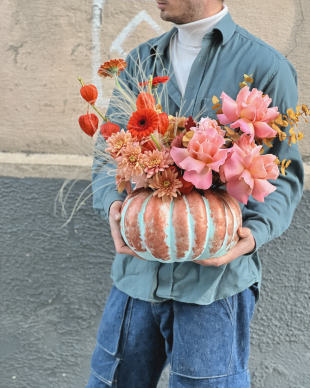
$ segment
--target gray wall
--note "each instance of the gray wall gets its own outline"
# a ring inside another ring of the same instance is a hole
[[[89,376],[89,363],[95,344],[95,338],[102,312],[111,286],[110,269],[115,252],[108,225],[92,211],[91,198],[74,217],[73,221],[63,229],[57,229],[63,224],[63,218],[54,216],[54,199],[63,182],[61,179],[9,178],[0,178],[0,217],[1,277],[0,288],[1,296],[0,313],[1,317],[0,336],[0,388],[83,388]],[[261,297],[252,324],[252,343],[250,366],[254,388],[308,388],[310,377],[310,311],[309,307],[310,291],[309,258],[310,254],[309,222],[310,191],[306,191],[294,217],[292,225],[284,235],[261,249],[261,256],[263,263],[263,284]],[[76,199],[89,182],[78,181],[68,198],[67,209],[71,210]],[[166,370],[160,384],[160,388],[168,387],[168,374]]]

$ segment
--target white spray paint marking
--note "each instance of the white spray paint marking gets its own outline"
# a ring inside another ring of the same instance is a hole
[[[108,106],[109,99],[104,99],[103,97],[102,82],[100,78],[97,73],[98,70],[101,65],[101,48],[100,41],[101,29],[103,14],[103,9],[105,0],[93,0],[92,26],[92,80],[93,84],[97,87],[98,93],[98,97],[97,101],[96,106],[103,108]]]
[[[123,49],[122,45],[127,38],[137,27],[140,23],[144,21],[148,23],[156,32],[156,33],[161,34],[165,32],[151,17],[147,12],[143,10],[136,15],[127,25],[121,32],[113,42],[110,48],[110,52],[115,51],[117,51],[119,55],[126,56],[127,54],[125,50]]]

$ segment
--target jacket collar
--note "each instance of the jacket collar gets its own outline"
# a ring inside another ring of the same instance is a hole
[[[222,40],[221,44],[224,45],[231,39],[234,33],[236,28],[236,24],[233,20],[229,12],[219,21],[219,22],[214,28],[213,30],[205,35],[204,38],[209,36],[213,34],[218,34]],[[154,44],[150,47],[151,53],[155,51],[158,54],[163,54],[165,50],[168,46],[173,35],[177,32],[177,28],[173,27],[171,30],[164,34],[159,37]]]

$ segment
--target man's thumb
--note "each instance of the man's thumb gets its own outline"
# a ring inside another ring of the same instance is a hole
[[[119,212],[115,212],[112,216],[115,221],[119,221],[120,220],[120,216],[121,216]]]

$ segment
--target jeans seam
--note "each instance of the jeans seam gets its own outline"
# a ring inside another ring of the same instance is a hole
[[[176,372],[174,372],[172,370],[171,375],[175,375],[179,376],[184,377],[195,380],[212,379],[216,379],[225,377],[229,377],[231,376],[227,374],[223,375],[212,376],[204,377],[196,377],[184,375]],[[249,371],[250,370],[246,369],[241,372],[234,375],[232,376],[236,376],[241,375],[247,373],[249,373]]]
[[[91,374],[92,372],[94,376],[98,379],[106,384],[108,384],[108,385],[112,384],[112,382],[108,380],[105,379],[94,371],[92,367],[91,369]]]
[[[125,333],[124,344],[123,348],[121,350],[123,351],[120,353],[120,357],[123,357],[126,348],[129,331],[131,320],[132,311],[133,309],[134,299],[130,297],[130,301],[129,302],[130,306],[128,306],[126,310],[126,315],[128,310],[128,324],[126,321],[126,319],[124,319],[123,328]],[[126,322],[128,327],[124,327],[125,323]],[[120,359],[121,361],[121,358]]]
[[[232,314],[233,318],[232,321],[233,331],[233,335],[231,349],[230,359],[227,372],[227,375],[230,375],[231,373],[231,367],[233,356],[233,350],[235,338],[235,321],[236,317],[235,304],[235,295],[233,295],[232,298]]]

